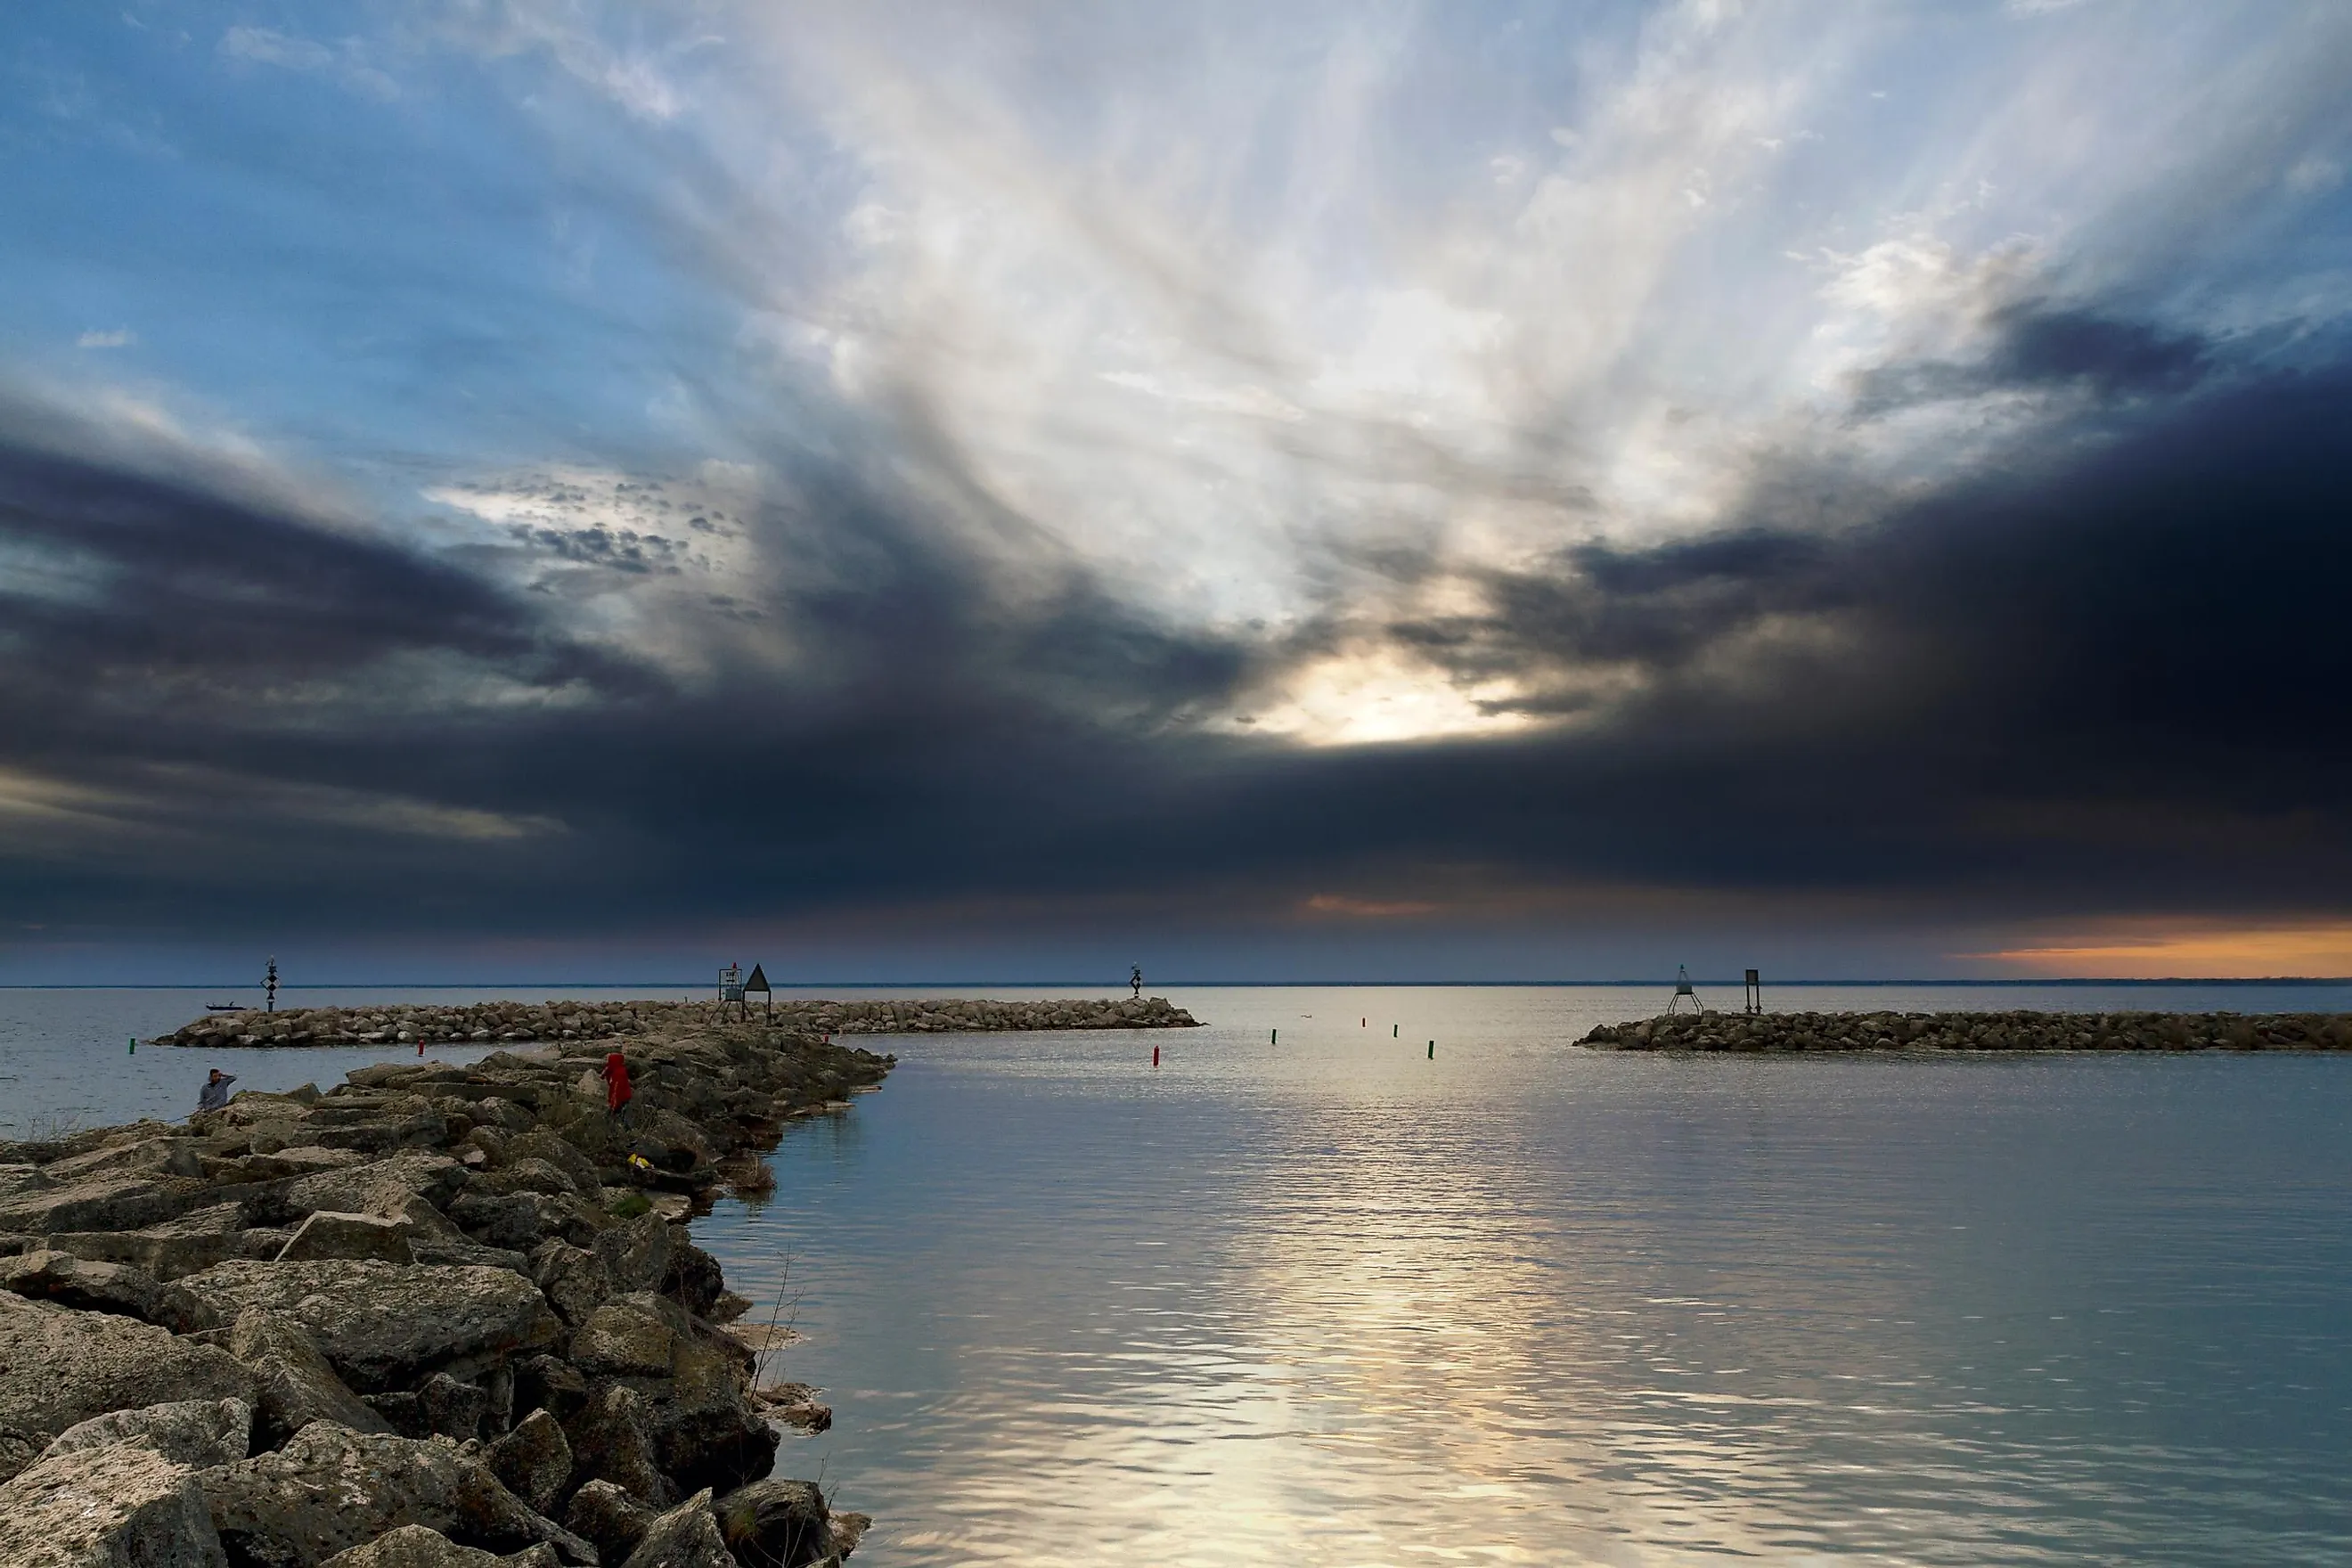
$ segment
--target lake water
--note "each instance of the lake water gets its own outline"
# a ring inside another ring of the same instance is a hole
[[[1662,989],[1449,987],[1175,990],[1209,1028],[1173,1032],[899,1037],[889,1083],[842,1116],[794,1125],[772,1158],[778,1192],[756,1209],[730,1200],[696,1227],[747,1295],[781,1298],[801,1333],[780,1370],[828,1389],[835,1429],[786,1441],[782,1468],[878,1516],[859,1564],[1803,1563],[2301,1563],[2352,1560],[2352,1058],[2268,1056],[1666,1058],[1570,1049],[1591,1024],[1657,1012]],[[0,993],[0,1067],[18,1115],[84,1102],[94,1120],[179,1108],[216,1058],[259,1088],[331,1077],[369,1053],[104,1055],[192,1010],[161,993]],[[2352,1009],[2352,989],[1777,988],[1780,1006]]]

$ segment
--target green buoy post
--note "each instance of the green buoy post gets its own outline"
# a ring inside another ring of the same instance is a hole
[[[1433,1038],[1428,1045],[1428,1059],[1433,1060],[1434,1055],[1434,1042]]]
[[[130,1037],[129,1045],[128,1055],[135,1055],[137,1042],[135,1037]]]
[[[1392,1038],[1399,1037],[1401,1033],[1401,1024],[1396,1025],[1392,1025]]]
[[[1278,1027],[1270,1030],[1270,1045],[1275,1044],[1278,1044]]]

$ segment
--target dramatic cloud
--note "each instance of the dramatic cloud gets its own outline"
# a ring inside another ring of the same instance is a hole
[[[1383,968],[1406,940],[1451,973],[1516,971],[1570,937],[1609,969],[1672,939],[1822,968],[2042,966],[2056,953],[2317,952],[2229,934],[2345,928],[2347,655],[2333,607],[2352,586],[2347,332],[2352,26],[2340,13],[2013,7],[1967,19],[1665,5],[1587,14],[1285,8],[998,14],[912,5],[619,9],[511,3],[384,12],[329,39],[223,15],[206,53],[88,24],[21,54],[49,83],[0,126],[90,195],[0,246],[16,361],[0,428],[0,922],[157,942],[320,928],[388,945],[785,931],[834,952],[956,942],[1050,973],[1059,954],[1158,942],[1202,970]],[[188,163],[252,228],[149,229],[137,195]],[[71,265],[79,232],[137,261],[102,292]]]

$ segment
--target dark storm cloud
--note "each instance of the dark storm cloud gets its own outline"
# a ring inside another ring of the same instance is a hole
[[[787,679],[756,658],[723,658],[689,679],[583,643],[565,626],[572,598],[561,573],[632,573],[635,559],[601,544],[614,531],[519,528],[506,548],[437,556],[326,524],[297,504],[252,500],[227,477],[50,442],[0,442],[0,828],[7,828],[6,915],[20,922],[240,921],[327,913],[343,929],[403,930],[453,918],[471,929],[541,929],[770,910],[821,896],[922,896],[968,886],[1140,795],[1133,737],[1230,682],[1243,661],[1236,649],[1156,627],[1116,607],[1076,572],[1011,605],[969,551],[857,487],[813,476],[804,507],[822,519],[829,569],[771,583],[755,574],[689,613],[786,624],[803,652]],[[1040,885],[1084,881],[1083,867],[1054,866]]]
[[[1385,635],[1464,671],[1555,672],[1528,708],[1585,721],[1543,738],[1309,752],[1196,726],[1292,649],[1158,626],[1066,563],[1016,587],[903,496],[837,475],[807,477],[795,525],[830,538],[829,572],[737,584],[737,609],[790,629],[806,656],[788,674],[745,657],[688,679],[576,641],[555,619],[562,603],[198,482],[22,445],[0,449],[0,545],[16,563],[5,595],[6,767],[92,792],[75,810],[131,833],[138,853],[45,856],[16,839],[10,919],[279,927],[292,918],[353,931],[632,930],[855,908],[1079,909],[1111,892],[1179,908],[1243,890],[1282,909],[1310,889],[1441,888],[1469,868],[1489,887],[1638,883],[1727,896],[1855,893],[1942,908],[2327,907],[2351,871],[2343,605],[2352,600],[2352,487],[2339,455],[2352,379],[2333,371],[2249,380],[2161,402],[2087,446],[2053,435],[2047,458],[1889,509],[1867,528],[1821,533],[1758,514],[1729,533],[1648,549],[1580,547],[1538,571],[1490,577],[1485,614],[1397,624]],[[454,672],[446,706],[399,689],[432,668]],[[627,570],[594,550],[543,552],[565,570]],[[1630,679],[1633,694],[1594,698],[1578,679],[1599,668]]]
[[[1908,406],[1976,396],[2005,389],[2079,389],[2101,399],[2178,394],[2190,390],[2212,367],[2212,345],[2196,334],[2170,331],[2149,322],[2046,301],[2032,301],[2000,309],[1989,317],[1990,348],[1975,363],[1915,362],[1877,366],[1857,377],[1853,412],[1858,419],[1880,416]]]
[[[354,678],[397,651],[428,649],[530,670],[534,679],[557,682],[580,672],[583,662],[544,631],[520,605],[480,580],[412,551],[323,525],[283,503],[241,496],[223,479],[144,470],[98,458],[10,441],[0,433],[0,537],[13,569],[0,584],[8,649],[5,689],[11,731],[18,747],[37,735],[76,731],[95,712],[136,714],[140,723],[170,731],[223,724],[240,730],[273,716],[240,707],[288,680]]]
[[[2121,907],[2338,903],[2352,860],[2352,740],[2341,721],[2352,664],[2339,609],[2352,595],[2352,482],[2340,451],[2352,412],[2352,377],[2334,372],[2279,377],[2172,407],[2092,454],[2028,463],[1891,511],[1872,527],[1826,537],[1759,524],[1725,537],[1643,552],[1581,550],[1558,572],[1499,584],[1491,616],[1405,629],[1469,670],[1579,668],[1598,658],[1634,662],[1646,689],[1598,731],[1511,748],[1438,749],[1357,770],[1362,842],[1421,858],[1478,858],[1550,874],[1665,879],[1696,887],[1838,887]]]

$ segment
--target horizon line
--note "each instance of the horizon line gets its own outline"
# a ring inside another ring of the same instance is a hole
[[[2308,985],[2352,984],[2352,976],[2176,976],[2146,977],[2082,976],[2034,977],[1790,978],[1762,981],[1764,987],[2009,987],[2022,986]],[[1675,979],[1645,976],[1611,979],[1298,979],[1262,980],[1185,978],[1145,984],[1195,988],[1424,988],[1438,987],[1625,988],[1673,987]],[[510,990],[541,986],[572,990],[624,990],[640,987],[670,990],[714,990],[715,981],[648,978],[625,982],[532,979],[509,981],[341,980],[278,984],[278,992],[333,990]],[[1076,990],[1106,983],[1089,979],[997,979],[774,982],[777,991],[919,989],[937,990],[962,986]],[[263,988],[253,982],[119,983],[0,982],[0,990],[204,990],[238,992]],[[1693,978],[1693,985],[1738,988],[1746,983],[1739,977]]]

